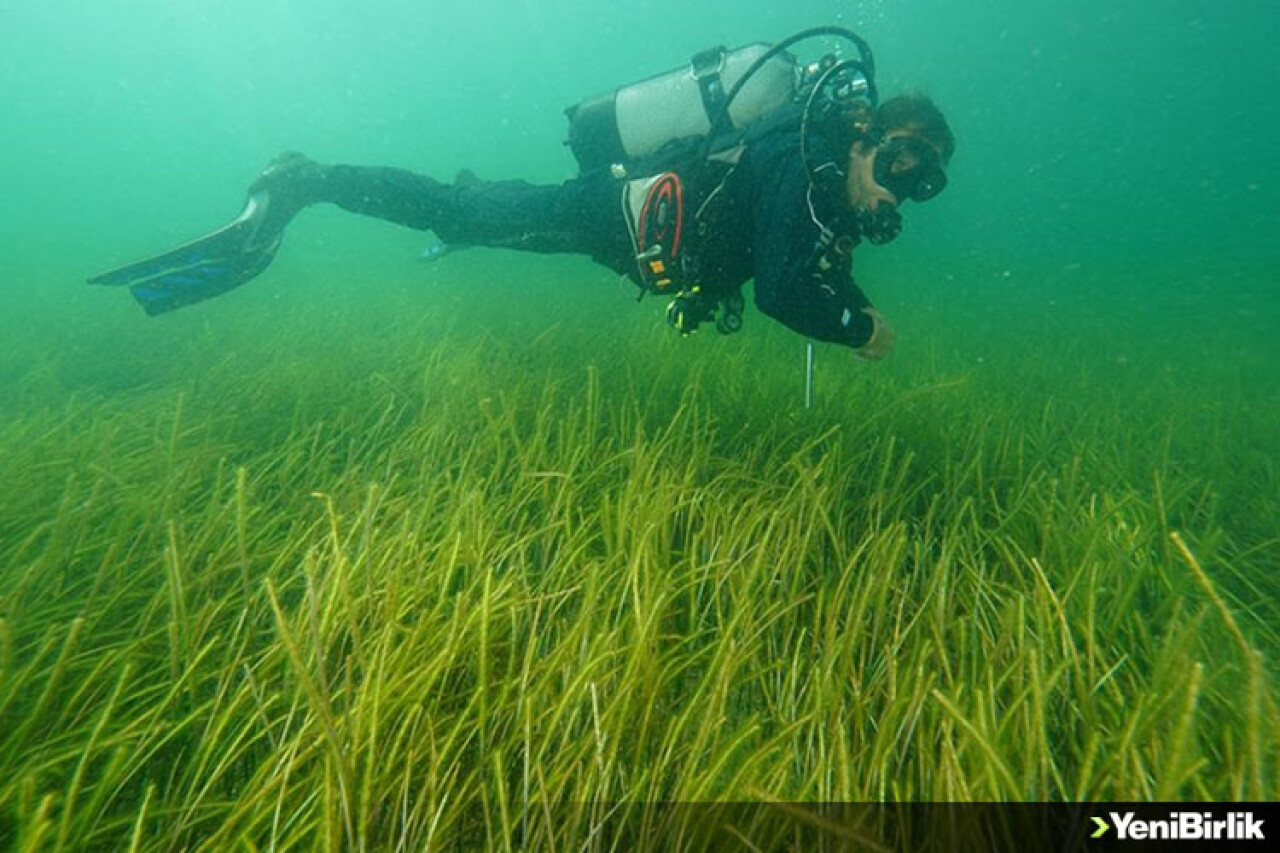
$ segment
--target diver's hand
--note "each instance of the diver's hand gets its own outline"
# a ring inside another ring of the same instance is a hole
[[[884,317],[875,308],[863,308],[861,312],[865,314],[872,320],[873,328],[871,336],[865,344],[854,350],[855,357],[861,360],[870,361],[878,361],[888,355],[896,340],[896,332]]]

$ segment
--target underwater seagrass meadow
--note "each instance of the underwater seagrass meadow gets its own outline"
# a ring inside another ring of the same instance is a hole
[[[14,93],[1,162],[0,256],[0,847],[18,850],[623,850],[952,849],[956,838],[911,820],[834,821],[789,804],[876,801],[1275,800],[1280,798],[1280,285],[1273,102],[1254,98],[1278,23],[1263,4],[1241,3],[1227,15],[1199,3],[974,4],[965,15],[943,3],[699,4],[671,45],[637,45],[623,36],[668,2],[592,24],[582,2],[446,4],[428,14],[406,1],[346,6],[114,0],[73,16],[68,5],[0,6],[1,81]],[[886,87],[923,86],[945,108],[959,139],[948,191],[907,213],[908,229],[892,246],[857,250],[857,279],[900,333],[894,355],[875,365],[819,344],[812,408],[804,408],[805,341],[749,307],[741,334],[678,336],[664,325],[661,303],[584,259],[476,249],[421,263],[430,236],[320,208],[298,218],[271,270],[231,295],[148,319],[123,291],[82,284],[89,275],[168,247],[226,221],[263,162],[290,146],[320,158],[556,182],[571,174],[560,110],[577,98],[673,66],[704,45],[768,39],[834,20],[873,43]],[[1187,52],[1215,57],[1216,83],[1160,90],[1161,73]],[[490,60],[429,99],[429,86],[470,51]],[[685,802],[770,802],[719,821]],[[1186,128],[1183,111],[1216,115],[1215,126]]]

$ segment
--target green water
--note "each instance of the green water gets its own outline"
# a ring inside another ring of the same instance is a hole
[[[1277,14],[1265,2],[979,3],[802,3],[787,13],[764,3],[648,3],[621,8],[572,2],[372,5],[227,2],[189,7],[159,0],[91,4],[7,2],[0,7],[0,80],[6,93],[0,179],[7,203],[0,210],[5,325],[35,337],[4,361],[65,346],[67,325],[84,318],[107,339],[164,334],[122,305],[127,296],[79,286],[84,277],[204,232],[237,210],[243,187],[275,153],[294,148],[326,161],[401,165],[447,178],[464,165],[486,177],[557,181],[573,173],[561,110],[585,95],[673,66],[704,45],[776,38],[805,26],[832,21],[857,28],[876,48],[884,89],[922,88],[943,104],[960,142],[945,198],[909,211],[907,233],[896,245],[859,258],[859,277],[873,298],[905,324],[922,302],[996,316],[1011,299],[1028,302],[1015,320],[986,328],[958,319],[952,327],[971,341],[994,341],[1078,308],[1115,318],[1110,295],[1119,293],[1163,318],[1135,332],[1195,358],[1256,358],[1270,335],[1279,202],[1272,149],[1280,117],[1267,88],[1276,77]],[[340,277],[399,271],[424,241],[398,229],[310,213],[291,235],[281,263],[247,292],[196,310],[214,324],[272,293],[294,308],[319,294],[286,295],[291,280],[320,268]],[[1202,344],[1219,329],[1236,343],[1229,353]],[[644,319],[621,300],[615,310]]]
[[[6,341],[0,367],[0,401],[21,410],[14,383],[37,367],[74,395],[166,382],[174,371],[163,354],[178,346],[201,358],[192,328],[214,339],[253,316],[282,331],[309,311],[369,312],[370,323],[393,322],[386,300],[407,299],[405,310],[454,312],[475,293],[497,311],[571,324],[650,328],[662,310],[655,300],[634,306],[611,274],[588,265],[493,252],[460,256],[437,269],[412,264],[426,236],[322,209],[301,216],[269,273],[229,296],[170,317],[146,319],[123,292],[82,285],[84,278],[203,233],[233,215],[259,167],[281,150],[298,149],[324,161],[405,166],[446,178],[465,166],[486,177],[555,182],[573,174],[561,110],[583,96],[674,66],[702,46],[775,39],[803,27],[832,21],[855,28],[874,45],[883,89],[922,88],[943,106],[959,139],[949,191],[935,202],[907,210],[907,231],[893,246],[859,251],[857,280],[901,331],[898,360],[945,357],[955,369],[995,362],[1082,359],[1100,383],[1155,369],[1186,378],[1187,394],[1208,405],[1224,387],[1240,385],[1243,402],[1270,416],[1276,412],[1280,184],[1275,179],[1274,146],[1280,111],[1267,88],[1276,77],[1280,17],[1266,2],[997,2],[799,3],[787,12],[770,3],[648,3],[622,6],[570,2],[372,3],[232,2],[191,6],[158,0],[111,0],[86,7],[57,1],[0,3],[0,81],[6,94],[0,164],[0,324]],[[738,350],[759,342],[771,322],[751,311],[745,334],[722,345]]]
[[[911,517],[912,506],[975,514],[974,529],[1016,552],[1044,563],[1052,581],[1123,534],[1141,542],[1132,565],[1159,566],[1160,582],[1137,599],[1155,622],[1118,635],[1152,645],[1148,659],[1195,614],[1223,637],[1217,614],[1169,544],[1169,531],[1184,533],[1273,676],[1280,608],[1280,334],[1280,191],[1276,163],[1279,14],[1270,2],[1011,2],[648,2],[624,5],[565,0],[413,2],[103,0],[93,4],[0,0],[0,557],[0,627],[12,632],[14,672],[37,647],[57,648],[70,618],[94,601],[71,571],[92,555],[125,553],[163,589],[166,527],[205,542],[217,526],[169,489],[226,501],[225,473],[242,464],[268,484],[313,427],[340,447],[395,446],[414,430],[411,416],[388,437],[371,411],[429,411],[435,392],[459,407],[452,429],[494,406],[531,418],[544,382],[576,406],[598,377],[603,409],[653,425],[685,422],[684,389],[711,412],[716,436],[696,451],[764,484],[774,477],[737,450],[809,438],[866,447],[909,472],[896,522],[927,540],[934,521]],[[854,27],[875,48],[882,92],[920,88],[940,103],[958,139],[947,193],[906,210],[907,230],[892,246],[859,248],[855,277],[900,333],[890,360],[866,366],[835,347],[819,346],[815,410],[801,408],[804,341],[749,307],[741,335],[681,340],[663,327],[662,306],[586,260],[479,249],[420,264],[429,236],[323,207],[300,215],[271,269],[232,294],[159,318],[147,318],[123,290],[86,286],[84,279],[206,232],[238,212],[245,186],[276,153],[294,148],[325,162],[397,165],[447,179],[464,166],[487,178],[557,182],[573,175],[562,109],[587,95],[676,66],[705,46],[775,39],[824,22]],[[386,485],[414,512],[414,484],[366,460],[344,467],[339,452],[284,486],[257,486],[258,512],[285,541],[317,520],[309,492],[332,493],[352,516],[370,482]],[[1159,791],[1186,798],[1275,794],[1280,738],[1269,733],[1267,775],[1248,789],[1223,782],[1247,775],[1228,760],[1247,725],[1202,730],[1206,775]],[[63,790],[72,764],[43,758],[34,742],[9,744],[0,765],[37,793]],[[111,687],[85,658],[83,708],[67,741],[81,745]],[[1056,798],[1078,794],[1071,778],[1060,784],[957,789],[974,796]],[[34,838],[41,822],[0,788],[0,842],[11,824]],[[1126,781],[1080,783],[1080,792],[1136,797],[1156,792]],[[1162,663],[1124,689],[1174,694]],[[1212,672],[1240,678],[1240,659],[1216,669],[1213,648],[1185,653]],[[1017,519],[1024,493],[1051,507],[1038,523]],[[1082,743],[1063,741],[1063,766],[1092,768]],[[290,574],[263,547],[254,559],[284,587]],[[16,727],[39,691],[27,687],[6,710]],[[117,818],[132,821],[143,793],[137,778]],[[1155,699],[1156,735],[1181,730]],[[102,523],[60,540],[80,511]],[[1106,537],[1081,521],[1117,513]],[[777,794],[811,799],[817,792],[798,783]],[[486,448],[521,438],[493,427]],[[832,512],[851,520],[869,509],[836,504]],[[132,497],[118,508],[101,502],[117,488]],[[457,369],[436,345],[457,345]],[[18,612],[41,589],[41,609]],[[584,458],[609,460],[602,442]],[[913,788],[923,798],[955,792]]]

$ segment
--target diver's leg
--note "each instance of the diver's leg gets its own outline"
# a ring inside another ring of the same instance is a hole
[[[393,168],[321,165],[295,152],[275,158],[250,187],[244,208],[236,219],[216,231],[164,253],[90,278],[91,283],[127,287],[150,314],[162,313],[224,293],[259,275],[273,259],[288,223],[307,205],[330,202],[356,213],[379,218],[422,230],[435,230],[446,242],[515,248],[534,252],[581,253],[622,272],[628,267],[631,252],[619,206],[620,186],[606,174],[574,179],[557,186],[537,186],[518,181],[444,184],[428,177]]]
[[[628,262],[631,254],[620,207],[620,185],[607,174],[572,179],[558,185],[536,185],[521,181],[486,182],[475,179],[448,184],[403,169],[344,165],[324,166],[308,162],[306,168],[277,176],[267,184],[277,193],[306,204],[330,202],[351,212],[394,222],[414,229],[435,231],[446,243],[508,248],[532,252],[587,254],[613,267],[617,256]]]

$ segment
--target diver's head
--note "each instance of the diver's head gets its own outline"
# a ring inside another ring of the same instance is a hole
[[[926,96],[908,93],[883,102],[870,117],[868,124],[851,146],[846,188],[848,200],[864,223],[864,230],[871,242],[889,242],[901,228],[897,207],[909,199],[922,202],[933,198],[946,187],[945,166],[954,152],[954,137],[941,112]]]

